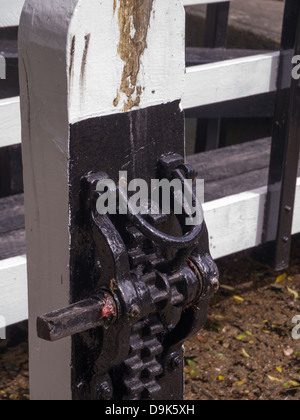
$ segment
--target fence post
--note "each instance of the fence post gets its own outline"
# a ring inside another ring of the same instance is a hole
[[[150,182],[159,172],[182,179],[184,171],[195,176],[179,155],[184,155],[184,115],[180,105],[184,84],[184,9],[179,1],[127,0],[102,1],[94,0],[53,0],[46,2],[39,0],[26,0],[19,32],[22,124],[29,290],[31,399],[179,399],[183,397],[183,364],[182,341],[201,327],[205,318],[209,298],[218,285],[217,270],[209,255],[207,234],[204,223],[195,227],[182,238],[174,238],[169,251],[165,244],[180,233],[180,225],[164,215],[151,219],[154,225],[163,224],[163,233],[138,217],[109,217],[96,214],[96,198],[99,182],[109,179],[119,186],[120,172],[127,171],[128,181],[137,178]],[[201,243],[201,254],[195,249]],[[189,264],[185,261],[191,253]]]
[[[299,138],[299,128],[300,110],[299,105],[300,97],[299,80],[292,80],[292,65],[290,58],[292,54],[300,55],[300,26],[299,22],[300,12],[299,2],[292,0],[286,0],[285,7],[281,47],[281,54],[274,121],[268,187],[268,193],[266,202],[263,235],[262,239],[263,245],[254,252],[261,261],[270,265],[279,271],[288,268],[290,257],[296,186],[300,145]],[[289,85],[289,89],[282,89],[285,85]]]

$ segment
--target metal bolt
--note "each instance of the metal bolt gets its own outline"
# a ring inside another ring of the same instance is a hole
[[[135,318],[139,317],[139,316],[141,312],[140,308],[136,305],[134,305],[130,310],[129,314],[130,318]]]
[[[287,212],[291,212],[292,211],[292,207],[287,205],[286,204],[285,209]]]
[[[220,283],[218,278],[213,278],[211,281],[211,285],[216,293],[217,293],[220,287]]]
[[[96,392],[97,400],[111,400],[113,397],[113,392],[112,388],[108,382],[105,382],[97,386]]]
[[[284,243],[288,243],[289,241],[289,237],[286,236],[282,238],[282,240]]]
[[[177,352],[175,352],[171,354],[169,362],[168,367],[170,371],[173,371],[177,369],[181,366],[182,362],[182,358],[180,356]]]

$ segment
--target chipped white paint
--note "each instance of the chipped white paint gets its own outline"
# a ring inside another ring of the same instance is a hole
[[[0,28],[3,27],[9,27],[18,26],[23,5],[24,5],[24,0],[0,0]]]
[[[120,32],[118,19],[119,1],[117,3],[117,8],[114,13],[113,1],[78,1],[75,13],[71,21],[68,37],[67,56],[68,60],[70,93],[69,100],[69,118],[72,123],[99,115],[109,115],[123,112],[126,97],[122,92],[118,106],[113,105],[121,83],[124,64],[117,51],[120,37]],[[141,64],[137,84],[143,87],[139,109],[181,99],[183,93],[185,72],[184,51],[184,40],[185,14],[179,0],[170,0],[166,1],[154,0],[147,40],[147,48],[141,58]],[[91,34],[88,50],[86,57],[87,63],[83,64],[85,45],[85,36]],[[74,56],[70,52],[74,50]]]

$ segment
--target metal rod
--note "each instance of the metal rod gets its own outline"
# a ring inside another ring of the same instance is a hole
[[[37,330],[39,338],[48,341],[54,342],[73,335],[87,331],[87,330],[99,327],[106,327],[110,325],[116,320],[117,314],[116,304],[112,297],[109,294],[105,293],[92,298],[73,304],[66,308],[52,312],[38,318],[37,321]]]

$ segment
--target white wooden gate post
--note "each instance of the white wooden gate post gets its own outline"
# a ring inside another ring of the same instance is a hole
[[[70,290],[70,220],[69,201],[70,181],[69,176],[70,126],[88,118],[114,115],[117,120],[118,115],[142,108],[179,101],[182,96],[184,85],[184,10],[179,0],[102,0],[27,0],[22,14],[19,32],[19,48],[22,126],[29,289],[30,335],[30,360],[31,398],[36,400],[47,399],[72,399],[71,382],[71,340],[67,339],[55,344],[43,342],[37,338],[36,327],[37,316],[68,305],[71,299]],[[139,48],[131,52],[129,41],[139,30],[142,42]],[[142,19],[136,18],[135,14],[137,6]],[[101,170],[101,156],[99,156],[99,170]],[[87,144],[86,153],[90,150]]]

